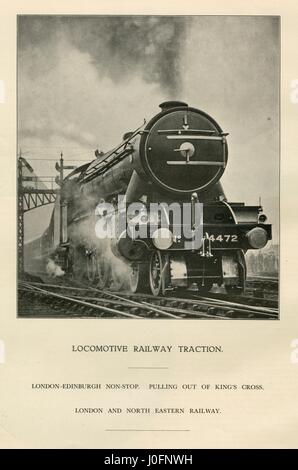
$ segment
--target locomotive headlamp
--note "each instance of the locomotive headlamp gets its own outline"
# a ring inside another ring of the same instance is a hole
[[[170,248],[173,243],[173,235],[171,231],[169,229],[165,228],[159,228],[153,233],[152,237],[152,241],[154,245],[157,249],[164,250],[166,250]]]
[[[265,223],[267,219],[267,216],[265,214],[261,214],[258,219],[259,223]]]
[[[249,231],[246,235],[249,244],[251,248],[258,249],[263,248],[266,244],[268,240],[268,235],[266,231],[262,228],[260,227],[256,227]]]

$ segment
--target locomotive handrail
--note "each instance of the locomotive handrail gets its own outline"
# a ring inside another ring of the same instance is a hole
[[[169,165],[193,165],[212,166],[225,166],[225,164],[224,162],[216,161],[172,161],[170,160],[166,162]]]
[[[86,182],[101,174],[100,170],[107,169],[114,165],[117,162],[122,158],[120,157],[124,158],[132,153],[132,148],[124,149],[121,153],[117,153],[120,149],[124,147],[134,138],[139,134],[141,130],[146,124],[146,120],[144,118],[144,123],[138,128],[126,139],[118,146],[112,150],[101,160],[96,164],[89,169],[88,167],[80,181],[82,182]],[[115,157],[110,160],[108,159],[112,156]]]
[[[199,129],[188,129],[182,128],[184,129],[170,129],[166,130],[166,129],[156,131],[161,135],[165,134],[169,134],[182,135],[180,134],[190,135],[194,134],[196,135],[200,135],[204,136],[206,134],[215,134],[216,132],[215,130]],[[220,132],[219,135],[224,137],[230,134],[229,133],[221,132]]]
[[[182,133],[180,134],[176,134],[166,135],[167,139],[185,139],[186,137],[190,140],[213,140],[222,141],[226,138],[223,136],[214,136],[195,134],[187,135],[183,135]]]
[[[159,130],[157,131],[159,135],[168,134],[180,134],[182,133],[191,135],[192,134],[215,134],[216,131],[214,130],[188,129],[183,129],[185,128],[181,129],[167,129]]]
[[[116,163],[130,155],[133,151],[133,149],[126,149],[122,152],[114,155],[116,156],[109,161],[105,160],[101,161],[99,165],[94,166],[89,174],[85,174],[85,175],[80,181],[80,183],[86,183],[99,176],[106,171]]]

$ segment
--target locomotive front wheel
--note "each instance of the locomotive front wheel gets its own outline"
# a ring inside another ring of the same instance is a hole
[[[151,256],[149,266],[149,283],[152,294],[155,296],[164,295],[165,291],[164,273],[165,265],[163,258],[160,251],[154,251]]]
[[[144,262],[140,263],[134,263],[131,268],[131,272],[129,282],[130,280],[130,288],[131,292],[135,293],[138,292],[148,292],[149,290],[149,266],[148,262]]]

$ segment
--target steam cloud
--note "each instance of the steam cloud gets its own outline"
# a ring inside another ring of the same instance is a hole
[[[51,277],[60,277],[64,276],[65,272],[61,269],[62,268],[53,261],[55,260],[49,259],[46,266],[46,271],[50,278]]]

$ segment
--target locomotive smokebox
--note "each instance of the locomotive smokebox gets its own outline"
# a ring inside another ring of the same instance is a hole
[[[135,131],[126,133],[121,144],[110,152],[99,157],[96,161],[91,163],[82,175],[80,181],[86,196],[111,198],[118,194],[123,194],[128,191],[127,195],[132,200],[140,197],[147,192],[148,183],[154,192],[159,194],[166,193],[168,197],[179,196],[183,199],[189,198],[193,192],[204,193],[211,188],[216,186],[226,167],[228,155],[226,135],[214,119],[207,114],[180,101],[167,101],[160,104],[161,111],[148,122]]]
[[[195,108],[189,107],[186,103],[178,101],[168,101],[160,104],[161,112],[152,118],[142,132],[134,151],[132,159],[134,168],[145,181],[150,181],[158,191],[182,196],[186,195],[190,196],[194,192],[200,192],[205,191],[220,179],[226,167],[228,154],[226,135],[214,119],[205,113]]]

